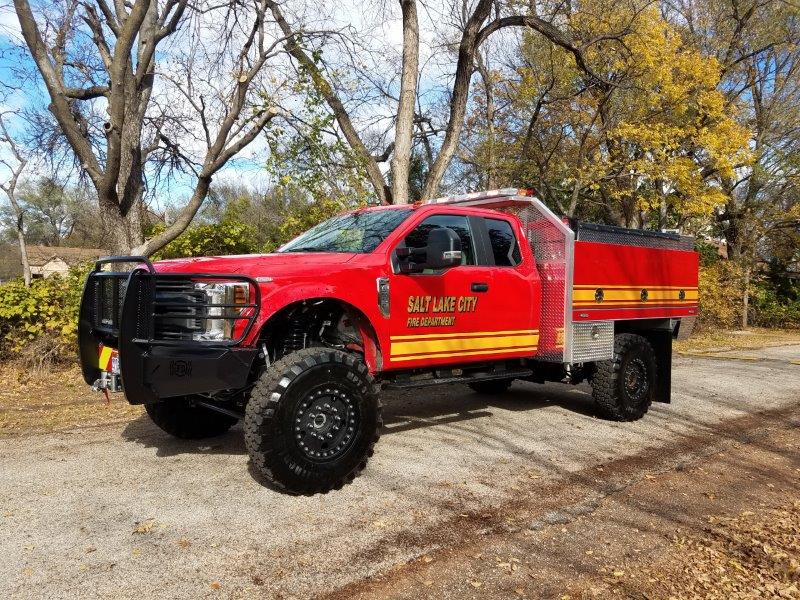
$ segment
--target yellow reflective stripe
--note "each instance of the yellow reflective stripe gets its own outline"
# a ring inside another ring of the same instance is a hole
[[[679,290],[655,290],[645,288],[648,292],[648,301],[664,300],[684,301],[697,300],[698,296],[698,292],[694,290],[685,291],[685,296],[683,300],[678,297]],[[609,302],[623,300],[641,300],[641,289],[633,290],[609,290],[602,288],[604,297],[603,302]],[[573,294],[573,301],[587,301],[596,302],[595,297],[595,289],[589,290],[576,290]]]
[[[103,347],[100,353],[99,358],[98,365],[101,370],[107,370],[106,368],[110,360],[112,355],[113,349],[109,347]]]
[[[489,337],[436,339],[400,342],[392,342],[390,352],[393,358],[400,355],[423,354],[451,352],[459,352],[486,349],[497,350],[501,352],[506,348],[511,348],[524,346],[528,347],[537,345],[539,336],[535,334],[526,334],[501,337]]]
[[[391,361],[396,362],[436,358],[442,358],[477,355],[487,355],[517,352],[536,352],[537,346],[526,346],[520,347],[489,350],[480,350],[460,352],[452,352],[412,355],[410,356],[392,357]]]
[[[427,334],[405,335],[391,336],[392,341],[398,340],[425,339],[460,337],[489,336],[500,335],[523,334],[533,334],[538,333],[538,330],[502,330],[500,331],[495,331],[473,332],[472,331],[457,333],[439,333]]]

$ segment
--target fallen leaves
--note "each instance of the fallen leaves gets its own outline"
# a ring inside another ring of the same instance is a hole
[[[652,597],[721,598],[800,598],[800,500],[794,500],[788,506],[754,511],[744,511],[735,517],[720,516],[710,517],[704,534],[690,537],[676,537],[674,542],[673,560],[665,566],[665,575],[657,581],[651,577],[647,581],[647,589],[641,590],[643,596]]]
[[[145,534],[150,533],[156,524],[156,519],[147,519],[141,522],[136,522],[136,526],[133,530],[132,534]]]
[[[122,422],[131,420],[142,414],[142,406],[129,405],[122,394],[115,394],[109,407],[99,403],[100,395],[92,391],[84,383],[78,366],[41,371],[34,379],[24,375],[24,371],[14,364],[4,363],[0,375],[0,436],[26,434],[67,429],[78,426],[96,425],[113,422]],[[42,390],[58,390],[58,393],[43,393]]]

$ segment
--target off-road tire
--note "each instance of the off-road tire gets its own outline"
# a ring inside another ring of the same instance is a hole
[[[503,394],[510,388],[513,382],[513,379],[497,379],[493,380],[480,381],[468,384],[471,389],[480,394],[493,395]]]
[[[378,396],[378,386],[360,357],[340,350],[323,347],[311,347],[288,354],[272,365],[261,375],[250,396],[244,421],[245,443],[257,475],[273,487],[292,494],[311,495],[341,488],[361,473],[372,455],[382,427],[381,406]],[[349,433],[338,424],[339,412],[321,405],[327,398],[334,407],[339,407],[347,425],[352,424],[353,430]],[[329,434],[333,436],[332,447],[325,447],[326,441],[316,441]],[[315,430],[317,419],[330,429]],[[311,456],[317,449],[323,456]]]
[[[632,421],[641,418],[648,410],[653,400],[656,387],[657,370],[655,353],[650,343],[642,336],[627,333],[615,336],[613,360],[596,362],[591,378],[593,398],[603,414],[610,419],[620,421]],[[631,387],[631,379],[635,379],[638,385]]]
[[[189,398],[176,398],[145,405],[145,410],[153,422],[161,429],[172,436],[183,439],[200,439],[218,436],[228,431],[238,420],[230,416],[219,413],[200,406],[192,405]]]

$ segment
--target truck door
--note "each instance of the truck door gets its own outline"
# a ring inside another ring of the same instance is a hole
[[[540,308],[540,284],[538,272],[532,258],[525,259],[522,250],[518,236],[511,221],[498,216],[498,218],[481,217],[474,220],[476,229],[481,234],[478,238],[483,240],[486,250],[483,254],[485,262],[492,266],[492,284],[491,305],[504,329],[528,332],[536,338],[538,343]]]
[[[475,217],[449,213],[429,216],[407,235],[402,243],[409,247],[422,247],[426,244],[429,231],[437,227],[448,227],[460,237],[462,248],[462,265],[441,271],[427,271],[415,274],[395,274],[391,281],[390,347],[384,358],[389,368],[410,368],[423,366],[453,364],[535,354],[536,336],[528,316],[509,311],[511,299],[502,297],[508,292],[495,279],[495,266],[488,264],[484,225]]]

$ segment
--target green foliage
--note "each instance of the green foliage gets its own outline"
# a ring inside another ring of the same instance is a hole
[[[283,222],[280,227],[281,243],[285,243],[319,223],[336,215],[351,207],[344,206],[342,202],[334,199],[320,199],[320,200],[308,203],[303,207],[288,211]]]
[[[200,222],[194,224],[154,256],[154,260],[189,257],[270,252],[320,222],[357,205],[343,199],[323,197],[317,200],[311,199],[294,185],[274,187],[265,193],[257,193],[240,188],[224,187],[212,192],[209,204],[200,216]],[[164,224],[158,224],[147,235],[155,235],[164,229]]]
[[[766,327],[772,327],[795,328],[800,327],[800,281],[791,279],[771,277],[757,283],[751,293],[752,322],[756,325]]]
[[[154,258],[159,259],[189,257],[254,253],[258,251],[255,228],[249,224],[235,220],[231,218],[227,218],[219,223],[203,223],[191,226],[178,237],[156,254]],[[159,223],[153,233],[156,234],[165,227]]]
[[[365,167],[359,156],[338,134],[334,117],[328,109],[325,99],[312,79],[312,73],[301,65],[293,91],[303,98],[302,105],[293,111],[293,117],[288,126],[283,122],[273,121],[264,132],[271,152],[266,167],[283,188],[300,189],[307,193],[311,202],[321,202],[327,205],[330,201],[339,202],[343,206],[353,207],[366,204],[374,195],[364,176]],[[312,58],[319,64],[321,58],[316,52]]]
[[[707,267],[715,264],[721,260],[717,246],[707,242],[702,239],[697,239],[695,246],[695,250],[699,253],[699,261],[701,266]]]
[[[17,194],[20,206],[24,213],[24,228],[27,244],[61,245],[68,239],[71,245],[84,243],[93,244],[98,242],[98,216],[85,190],[77,186],[65,185],[50,177],[41,177],[33,181],[27,181],[21,184]],[[2,205],[0,209],[0,238],[16,241],[16,217],[10,205]]]
[[[21,279],[12,281],[0,286],[0,356],[5,357],[19,353],[26,345],[39,338],[49,337],[57,347],[58,353],[65,357],[74,355],[76,342],[78,311],[84,283],[89,270],[89,266],[80,268],[73,268],[66,277],[53,276],[49,278],[34,280],[30,288],[26,288]]]

